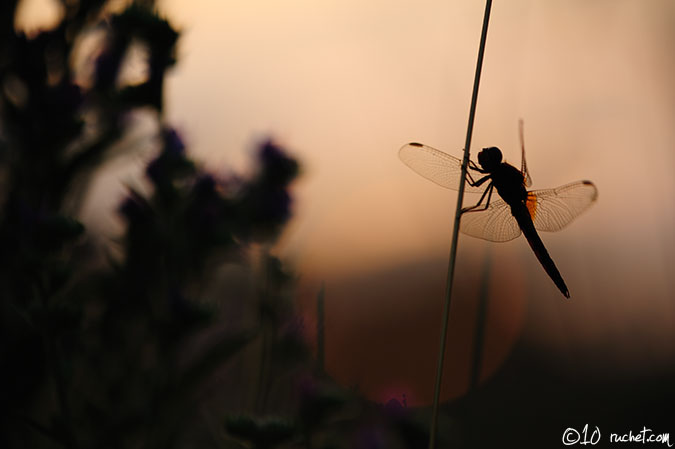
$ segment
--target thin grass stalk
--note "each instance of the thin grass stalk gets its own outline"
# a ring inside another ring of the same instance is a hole
[[[318,366],[319,372],[323,374],[325,370],[325,309],[324,311],[325,303],[325,283],[322,283],[317,298],[317,355]]]
[[[479,299],[475,331],[474,336],[474,344],[472,360],[472,367],[470,377],[470,391],[475,390],[479,384],[483,363],[483,359],[485,332],[485,327],[486,323],[490,288],[489,289],[490,279],[490,274],[492,263],[492,254],[489,248],[483,267],[481,285],[478,297]]]
[[[465,144],[461,170],[461,175],[455,215],[453,229],[446,284],[444,309],[435,385],[429,441],[429,449],[434,449],[436,445],[438,414],[446,342],[450,308],[458,239],[458,234],[462,210],[465,182],[469,159],[472,134],[481,73],[492,1],[486,0],[486,4],[477,61]]]

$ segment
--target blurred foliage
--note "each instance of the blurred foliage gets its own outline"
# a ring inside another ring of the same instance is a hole
[[[303,340],[303,328],[292,307],[293,277],[269,251],[292,212],[288,187],[298,172],[298,164],[272,141],[260,144],[257,174],[250,179],[207,173],[189,158],[180,135],[162,120],[164,78],[174,61],[179,33],[155,11],[151,1],[135,2],[117,14],[106,13],[106,0],[62,0],[63,20],[56,28],[28,36],[13,29],[17,1],[7,0],[0,9],[0,448],[14,448],[329,447],[422,447],[426,438],[400,406],[383,408],[368,404],[351,392],[337,387],[316,370]],[[147,192],[130,189],[118,212],[126,227],[115,248],[101,247],[77,217],[78,208],[96,170],[116,154],[133,122],[133,110],[153,111],[159,126],[159,151],[146,168]],[[143,77],[130,84],[121,76],[127,56],[135,45],[142,45],[145,51]],[[82,59],[77,53],[83,39],[97,38],[96,50]]]

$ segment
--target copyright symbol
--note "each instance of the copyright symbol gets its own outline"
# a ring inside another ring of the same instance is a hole
[[[573,428],[567,428],[564,432],[562,437],[562,441],[564,445],[569,446],[569,445],[573,445],[579,442],[580,438],[580,433],[576,430]]]

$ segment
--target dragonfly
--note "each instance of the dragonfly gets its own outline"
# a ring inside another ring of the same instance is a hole
[[[591,181],[585,180],[569,183],[553,189],[526,190],[533,183],[526,164],[522,121],[519,127],[521,150],[521,165],[520,169],[504,161],[501,150],[497,147],[483,148],[478,155],[478,164],[469,160],[465,186],[465,192],[482,194],[477,204],[462,209],[460,229],[464,234],[494,242],[504,242],[512,240],[523,234],[541,265],[557,287],[566,298],[570,297],[569,291],[558,269],[550,256],[537,231],[558,231],[564,228],[596,201],[598,196],[597,188]],[[424,144],[414,142],[404,145],[399,151],[399,158],[415,172],[441,186],[453,190],[459,190],[462,161],[458,158]],[[492,199],[495,188],[500,199]]]

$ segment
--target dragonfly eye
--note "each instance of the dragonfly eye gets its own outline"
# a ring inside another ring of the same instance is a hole
[[[478,160],[480,164],[484,170],[490,171],[495,168],[501,163],[502,159],[502,154],[500,150],[496,147],[488,147],[480,151],[478,155]]]

